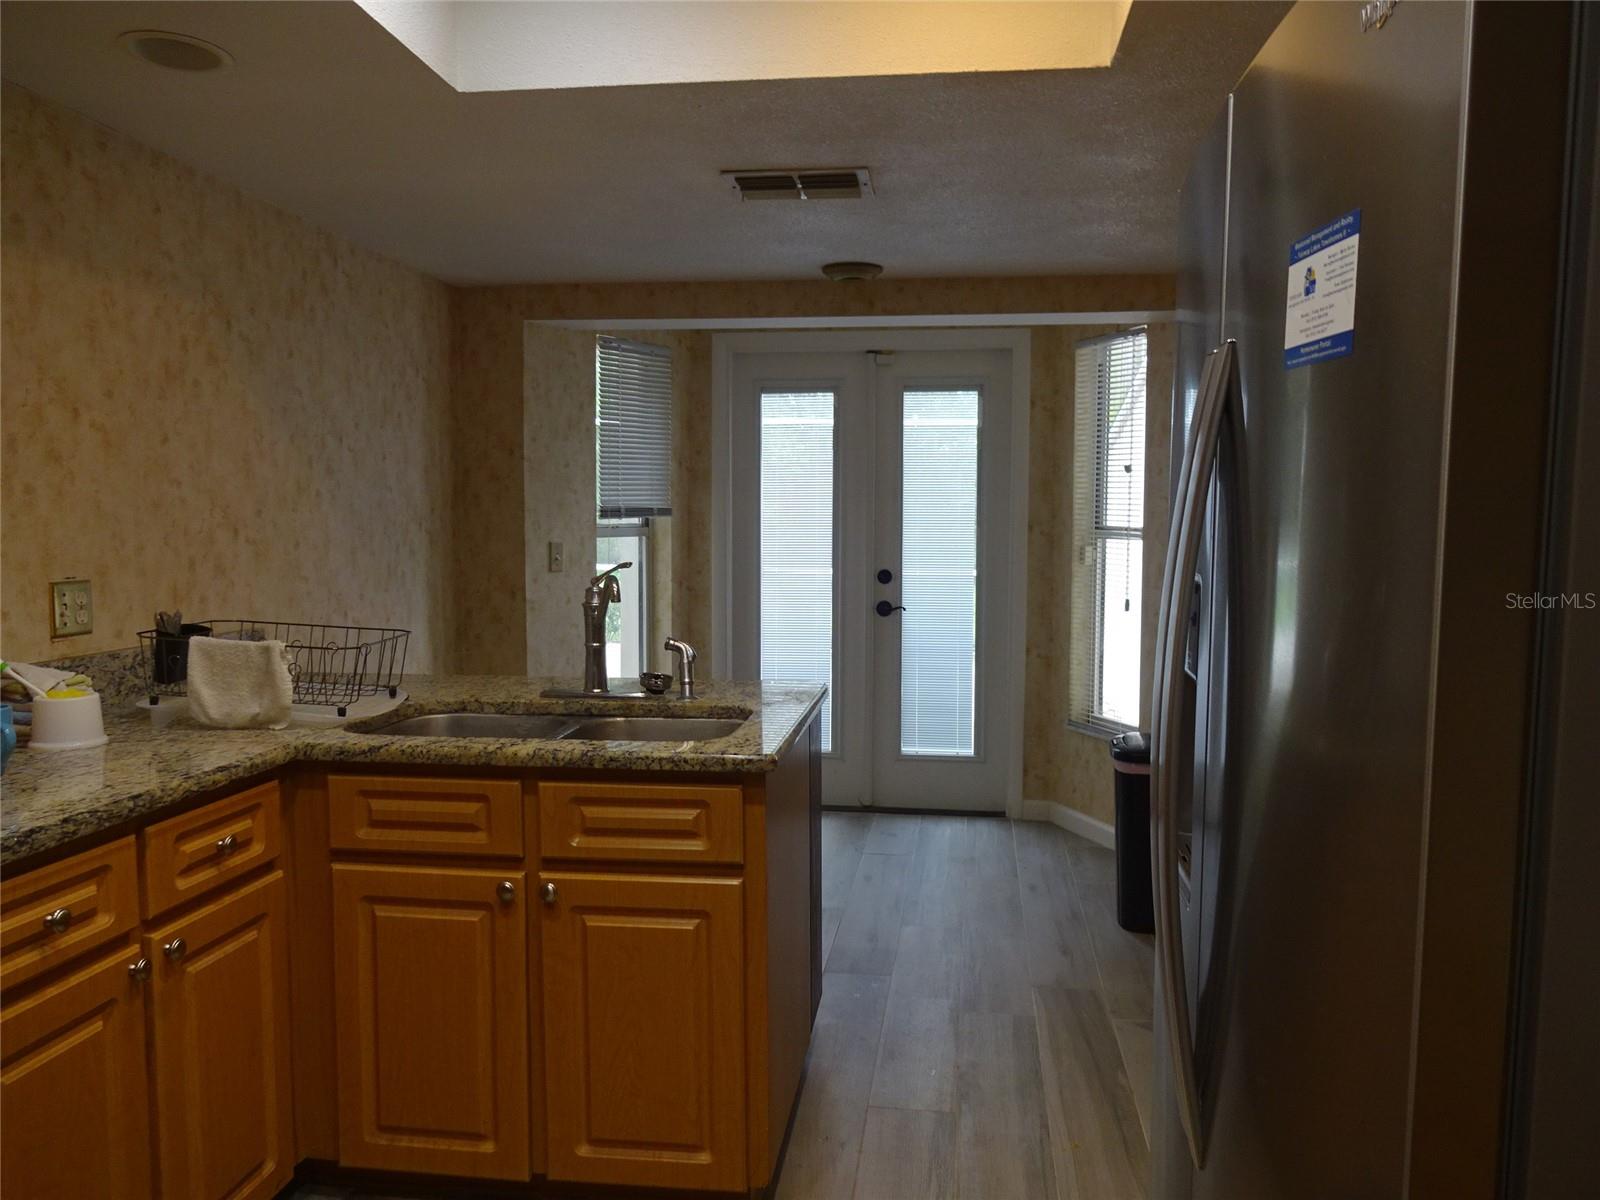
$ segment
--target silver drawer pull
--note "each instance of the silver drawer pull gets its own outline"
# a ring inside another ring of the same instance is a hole
[[[151,964],[148,958],[141,957],[128,966],[128,974],[135,982],[144,982],[150,979],[152,971]]]
[[[162,946],[162,951],[165,957],[172,961],[182,960],[187,951],[187,943],[181,936],[166,943]]]
[[[236,835],[230,833],[217,841],[215,847],[218,853],[224,856],[231,855],[239,847]]]
[[[550,882],[545,882],[540,889],[540,895],[544,904],[549,905],[553,905],[557,902],[558,896],[556,885]]]
[[[504,904],[511,904],[516,899],[516,887],[512,881],[507,880],[498,883],[496,890],[499,900]]]
[[[69,928],[72,920],[72,914],[70,908],[60,907],[51,912],[43,918],[43,927],[48,931],[54,933],[63,933]]]

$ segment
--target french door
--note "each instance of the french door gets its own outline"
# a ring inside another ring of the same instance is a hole
[[[1022,583],[1010,568],[1011,355],[1006,349],[894,352],[735,353],[731,362],[731,646],[736,677],[826,683],[831,691],[823,712],[823,791],[828,804],[1002,811],[1007,790],[1006,720],[1006,590]]]

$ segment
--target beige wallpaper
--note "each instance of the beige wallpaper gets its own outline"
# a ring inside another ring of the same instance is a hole
[[[451,505],[455,518],[450,557],[457,583],[455,598],[454,670],[473,674],[522,672],[526,654],[527,597],[524,495],[524,332],[517,302],[497,289],[451,289],[451,448],[453,467]]]
[[[8,83],[3,96],[3,366],[0,370],[4,516],[0,536],[0,646],[8,658],[35,659],[131,645],[157,609],[181,605],[187,616],[237,616],[403,625],[414,629],[410,662],[425,668],[447,659],[453,628],[449,546],[451,493],[448,288],[379,258]],[[47,580],[74,574],[92,578],[96,611],[94,633],[53,643],[49,637]]]
[[[508,669],[535,675],[580,676],[584,644],[580,606],[584,588],[593,573],[596,527],[594,334],[528,324],[524,328],[524,417],[523,424],[525,516],[525,664]],[[563,542],[566,566],[559,574],[548,570],[548,542]]]

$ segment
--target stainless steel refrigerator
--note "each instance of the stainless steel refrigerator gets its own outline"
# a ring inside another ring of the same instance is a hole
[[[1172,533],[1155,658],[1153,855],[1158,899],[1154,1196],[1211,1200],[1493,1196],[1500,1171],[1520,863],[1535,708],[1539,609],[1517,598],[1538,592],[1566,213],[1573,5],[1298,3],[1267,42],[1198,151],[1183,194]]]

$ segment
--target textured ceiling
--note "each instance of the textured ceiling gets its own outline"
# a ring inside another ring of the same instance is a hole
[[[1174,266],[1176,197],[1192,147],[1287,6],[1279,4],[1135,2],[1112,66],[1105,69],[692,84],[463,94],[455,91],[352,2],[45,3],[11,0],[0,7],[4,76],[381,253],[453,282],[808,278],[827,260],[870,259],[903,277],[1167,271]],[[738,203],[717,176],[728,167],[869,166],[877,195],[864,201]],[[115,34],[134,27],[175,30],[215,41],[238,59],[228,71],[192,76],[151,68],[112,44]]]

